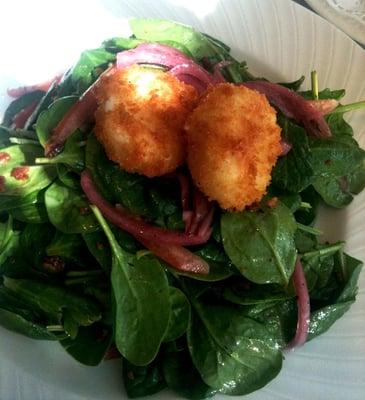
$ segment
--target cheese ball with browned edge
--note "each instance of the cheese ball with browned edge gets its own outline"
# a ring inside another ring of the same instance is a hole
[[[186,161],[186,137],[184,131],[184,125],[187,117],[196,105],[198,98],[198,94],[195,88],[180,81],[175,77],[158,68],[147,68],[135,65],[124,69],[115,69],[101,77],[95,89],[98,106],[95,116],[95,135],[103,146],[109,159],[119,164],[122,169],[151,177],[159,176],[172,172]]]
[[[270,105],[266,97],[256,91],[244,87],[226,83],[222,83],[209,90],[187,120],[185,127],[188,141],[188,166],[195,184],[212,200],[216,200],[223,209],[234,211],[240,211],[252,204],[261,200],[271,180],[271,172],[281,152],[281,130],[276,121],[276,112]]]

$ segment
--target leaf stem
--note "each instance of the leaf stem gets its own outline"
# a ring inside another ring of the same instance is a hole
[[[100,274],[104,273],[103,272],[102,270],[91,270],[87,271],[71,271],[66,274],[66,277],[79,277],[92,276]]]
[[[343,249],[344,243],[345,242],[339,242],[339,243],[329,246],[325,248],[312,251],[308,252],[303,254],[303,257],[308,258],[310,258],[316,256],[323,256],[328,254],[335,253],[335,252]]]
[[[329,113],[330,114],[334,114],[345,113],[347,112],[365,108],[365,100],[357,102],[356,102],[344,105],[341,105],[336,108]]]
[[[311,79],[312,95],[314,100],[318,100],[319,99],[318,88],[318,78],[317,73],[315,70],[311,72]]]
[[[301,202],[299,207],[302,209],[311,209],[312,207],[310,203],[306,202]]]
[[[58,163],[58,160],[55,158],[40,157],[35,159],[35,164],[53,164]]]
[[[15,144],[21,144],[19,145],[25,144],[29,144],[36,145],[40,146],[40,143],[38,141],[31,139],[16,137],[10,137],[9,139],[10,143]]]
[[[61,325],[50,325],[46,326],[47,331],[52,332],[62,332],[64,331],[64,327]]]
[[[315,228],[305,225],[298,223],[297,224],[297,228],[300,230],[316,236],[324,234],[323,233],[323,232]]]

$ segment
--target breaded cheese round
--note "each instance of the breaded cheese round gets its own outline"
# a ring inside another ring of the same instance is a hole
[[[245,87],[224,83],[213,87],[204,97],[187,120],[185,127],[188,141],[188,165],[195,184],[212,200],[216,200],[222,208],[232,210],[239,211],[261,199],[265,193],[271,179],[271,172],[281,151],[281,130],[276,121],[276,112],[270,105],[266,97],[258,92]]]
[[[196,89],[180,81],[175,77],[156,68],[147,68],[139,66],[133,66],[127,68],[113,71],[102,76],[96,88],[96,94],[98,106],[95,116],[95,132],[96,136],[103,146],[109,158],[120,165],[126,171],[139,173],[150,177],[159,176],[173,171],[185,161],[186,153],[186,140],[184,130],[184,124],[188,115],[197,103],[198,95]]]

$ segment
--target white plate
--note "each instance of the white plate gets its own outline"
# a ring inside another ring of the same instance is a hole
[[[2,13],[0,28],[1,71],[0,92],[10,85],[34,82],[51,76],[69,65],[85,47],[96,47],[103,38],[125,34],[125,17],[135,16],[168,18],[187,23],[220,39],[232,46],[234,56],[247,60],[251,71],[275,80],[292,80],[315,69],[319,72],[320,87],[347,88],[345,103],[365,99],[365,52],[342,32],[307,10],[287,0],[265,1],[216,1],[206,2],[181,0],[165,1],[55,1],[32,1],[19,3],[13,0]],[[281,375],[265,388],[244,398],[250,400],[298,399],[303,400],[341,400],[345,399],[358,400],[365,398],[365,274],[361,273],[358,299],[351,309],[329,332],[287,357]],[[74,361],[56,344],[33,341],[1,329],[0,342],[0,400],[7,400],[101,400],[114,400],[124,398],[119,362],[108,363],[96,368],[84,367]],[[328,238],[347,240],[349,250],[353,256],[365,259],[365,192],[344,211],[331,212],[325,224]],[[361,145],[365,148],[365,112],[349,115]],[[171,399],[171,394],[163,393],[157,399]],[[9,99],[3,98],[3,105]]]
[[[330,21],[360,43],[365,45],[365,0],[306,0],[307,3],[318,13]]]

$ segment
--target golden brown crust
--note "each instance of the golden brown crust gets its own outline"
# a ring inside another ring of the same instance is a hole
[[[269,104],[265,96],[242,86],[236,86],[228,83],[218,85],[211,89],[192,113],[188,119],[185,126],[188,140],[188,165],[195,183],[210,199],[217,200],[222,208],[233,210],[242,210],[247,206],[260,200],[265,193],[271,178],[271,171],[281,151],[280,140],[280,128],[276,122],[276,112]]]
[[[188,115],[196,104],[198,97],[196,90],[191,86],[181,82],[176,78],[157,69],[148,69],[138,66],[134,66],[103,76],[96,91],[98,106],[95,116],[96,120],[95,133],[98,139],[103,145],[109,158],[120,165],[124,169],[130,172],[136,172],[150,177],[162,175],[173,171],[185,161],[186,149],[186,142],[183,126]]]

